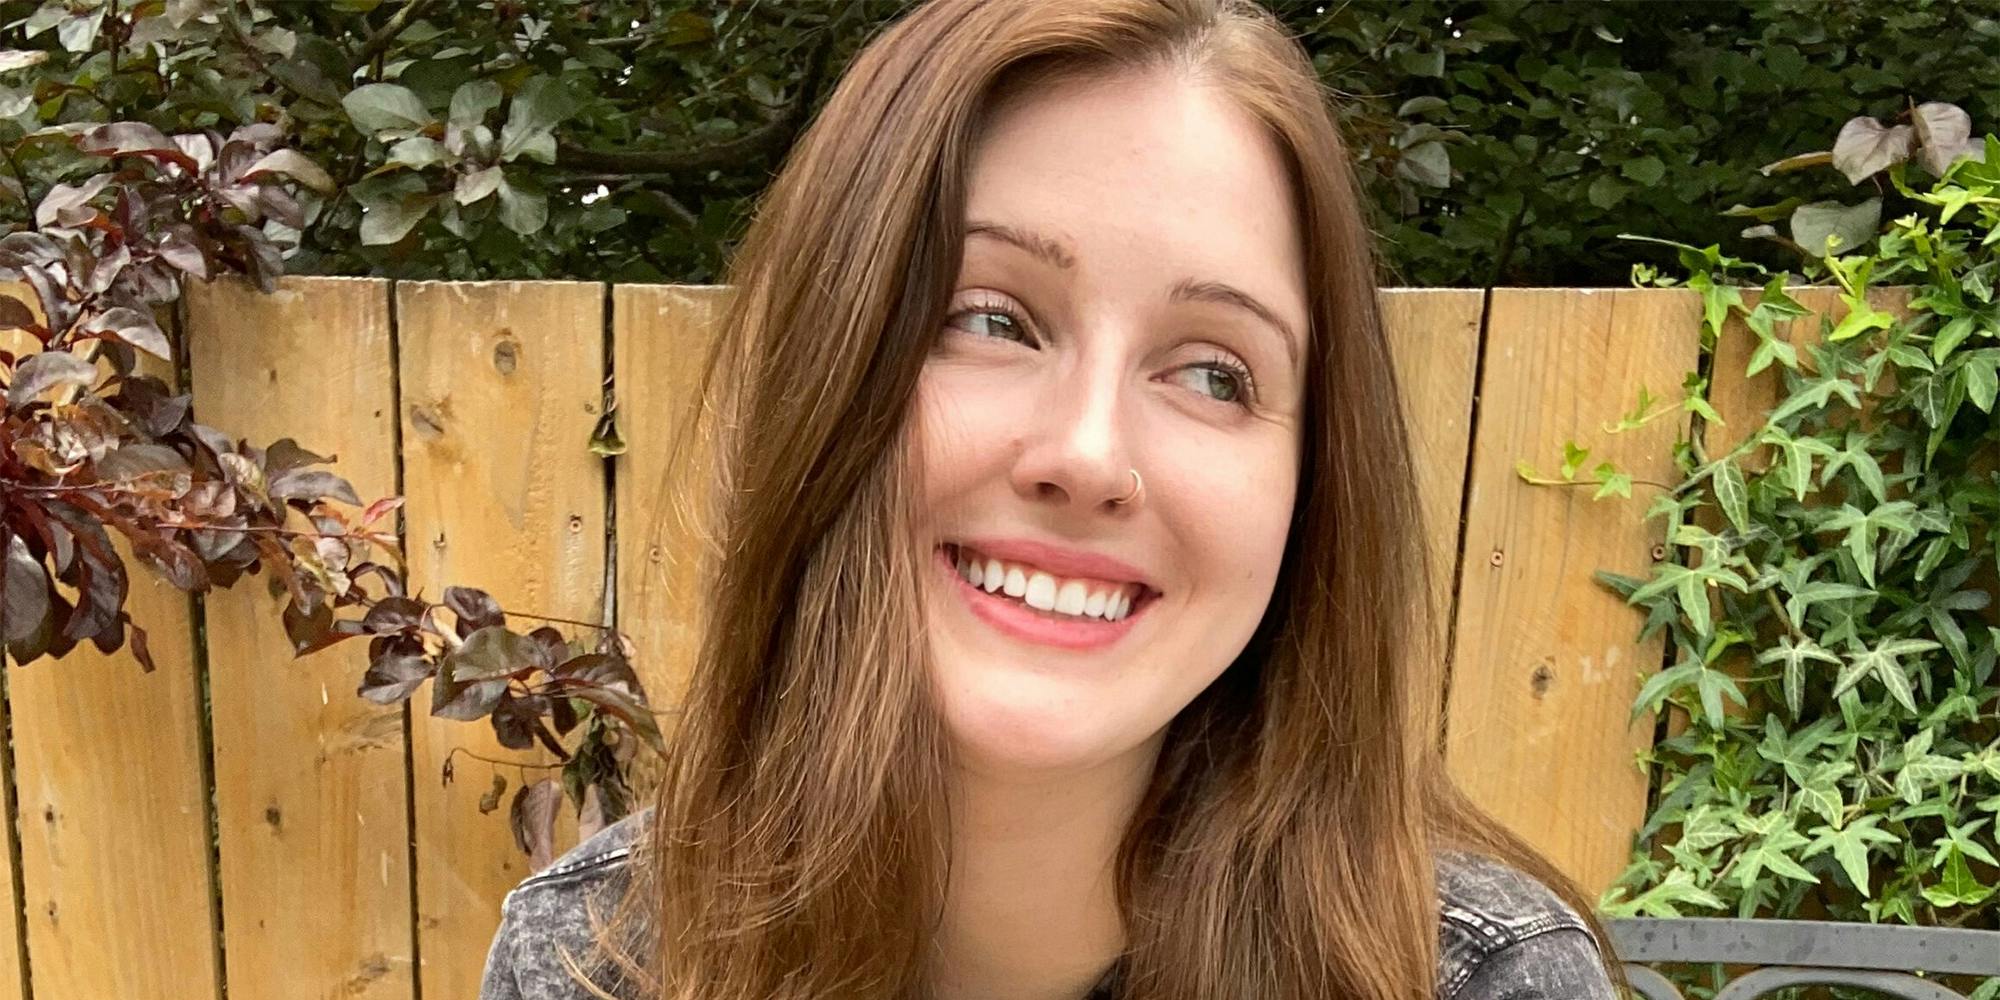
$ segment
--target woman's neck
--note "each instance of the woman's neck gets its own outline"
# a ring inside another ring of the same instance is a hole
[[[934,996],[942,1000],[1079,1000],[1125,948],[1124,932],[1116,898],[1115,865],[1118,846],[1150,780],[1160,744],[1157,737],[1120,758],[1086,770],[1028,775],[967,768],[959,774],[953,817],[954,861],[933,974]]]

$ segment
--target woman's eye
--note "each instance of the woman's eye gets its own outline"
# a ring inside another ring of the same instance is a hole
[[[1028,342],[1029,338],[1025,327],[1016,315],[1004,309],[988,307],[962,310],[954,314],[948,321],[948,325],[976,336]]]
[[[1247,403],[1251,389],[1250,375],[1245,367],[1230,361],[1219,359],[1212,361],[1191,365],[1181,370],[1188,384],[1197,391],[1219,402],[1242,405]]]

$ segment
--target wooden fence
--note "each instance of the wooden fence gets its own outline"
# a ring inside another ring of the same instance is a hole
[[[296,662],[261,579],[195,602],[137,570],[130,613],[151,632],[156,673],[82,645],[69,658],[1,671],[12,739],[0,847],[14,863],[0,878],[0,999],[237,1000],[472,998],[503,893],[528,873],[501,812],[480,813],[489,768],[463,761],[452,785],[438,779],[453,747],[506,757],[487,728],[374,705],[354,696],[366,650],[352,642]],[[434,594],[445,581],[488,587],[506,606],[601,621],[609,594],[658,701],[678,690],[692,644],[661,557],[687,540],[649,537],[673,403],[685,394],[725,289],[560,282],[452,283],[292,277],[270,296],[231,282],[193,288],[185,309],[196,419],[262,445],[285,435],[330,454],[363,497],[407,495],[406,545],[414,585]],[[1671,398],[1696,359],[1699,300],[1685,290],[1386,290],[1383,294],[1419,450],[1425,498],[1451,616],[1445,735],[1453,770],[1476,797],[1595,891],[1621,869],[1647,802],[1647,780],[1633,759],[1654,738],[1652,720],[1626,725],[1641,676],[1661,665],[1660,641],[1635,645],[1638,616],[1590,579],[1597,568],[1642,575],[1661,541],[1661,525],[1639,519],[1645,500],[1592,502],[1588,491],[1524,485],[1513,469],[1523,457],[1545,468],[1573,436],[1642,478],[1669,478],[1672,420],[1613,438],[1597,428],[1630,408],[1640,384]],[[628,452],[608,464],[586,448],[611,380]],[[1754,386],[1718,384],[1722,399],[1755,400]]]

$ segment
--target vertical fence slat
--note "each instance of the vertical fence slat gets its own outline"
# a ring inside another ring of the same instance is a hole
[[[1431,565],[1433,598],[1440,617],[1425,662],[1411,663],[1411,670],[1424,673],[1413,689],[1431,694],[1416,706],[1415,731],[1439,734],[1449,626],[1472,411],[1472,398],[1477,369],[1480,327],[1486,294],[1483,289],[1385,289],[1379,298],[1402,397],[1403,411],[1410,435]]]
[[[1631,409],[1643,384],[1661,399],[1677,399],[1682,378],[1696,363],[1699,298],[1681,290],[1494,289],[1488,318],[1447,721],[1451,773],[1476,801],[1547,854],[1588,891],[1600,891],[1622,870],[1646,804],[1647,780],[1632,756],[1651,742],[1650,718],[1628,726],[1629,710],[1643,673],[1658,669],[1664,638],[1635,645],[1640,619],[1621,599],[1591,578],[1597,569],[1644,577],[1664,528],[1641,519],[1650,488],[1635,483],[1633,500],[1592,501],[1593,488],[1537,486],[1520,481],[1514,466],[1523,458],[1544,471],[1560,462],[1563,441],[1574,438],[1594,451],[1581,476],[1606,458],[1637,478],[1671,482],[1676,474],[1669,454],[1678,418],[1662,418],[1637,431],[1612,436],[1600,428]]]
[[[6,865],[6,871],[0,873],[0,935],[0,1000],[21,1000],[24,990],[22,957],[20,948],[22,929],[19,916],[20,887],[16,880],[15,861],[19,852],[15,828],[5,817],[12,815],[15,804],[12,778],[15,773],[13,754],[5,744],[0,742],[0,768],[10,780],[0,781],[0,862]],[[0,293],[27,303],[38,318],[42,315],[31,287],[21,282],[0,282]],[[17,330],[0,334],[0,344],[18,355],[33,349],[34,339]],[[9,699],[0,699],[0,724],[4,724],[10,715]],[[12,660],[0,649],[0,669],[13,670]]]
[[[124,1000],[195,1000],[218,995],[207,785],[201,733],[202,703],[188,597],[134,558],[121,535],[110,533],[131,580],[125,610],[145,632],[157,670],[144,673],[128,647],[108,657],[86,641],[58,661],[43,660],[13,669],[9,680],[28,952],[33,994],[39,998],[114,997]],[[143,370],[172,380],[163,365]]]
[[[599,621],[606,579],[605,497],[603,463],[587,449],[602,398],[604,289],[600,284],[560,282],[447,283],[415,282],[396,285],[402,397],[406,537],[413,585],[436,599],[447,584],[486,588],[508,610]],[[412,706],[421,995],[427,998],[476,997],[481,968],[505,892],[527,874],[527,860],[515,845],[505,810],[484,816],[477,805],[497,772],[514,788],[556,772],[489,765],[459,755],[454,783],[441,786],[440,770],[453,747],[507,760],[546,761],[547,756],[502,749],[489,726],[433,718],[427,697]]]
[[[368,658],[364,639],[356,639],[297,660],[280,621],[286,595],[273,596],[261,575],[211,595],[205,604],[229,1000],[284,1000],[304,996],[406,1000],[413,995],[403,712],[355,697]],[[269,296],[240,281],[191,286],[187,296],[196,418],[261,448],[287,436],[314,453],[336,457],[331,469],[351,482],[364,502],[395,492],[393,368],[386,279],[288,278]]]
[[[696,392],[704,353],[717,332],[730,290],[721,286],[634,286],[614,288],[614,370],[619,402],[619,426],[627,445],[617,476],[618,605],[621,629],[634,641],[637,667],[655,709],[668,711],[679,704],[697,648],[693,605],[698,539],[672,512],[675,493],[689,484],[668,482],[668,449],[674,445],[689,398]],[[706,472],[704,463],[691,463],[696,477]]]

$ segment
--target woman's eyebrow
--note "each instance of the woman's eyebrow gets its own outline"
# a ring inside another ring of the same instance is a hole
[[[1247,311],[1265,323],[1282,341],[1288,357],[1294,367],[1298,364],[1298,339],[1290,325],[1256,297],[1233,286],[1219,281],[1184,278],[1169,291],[1169,302],[1208,302],[1235,307]],[[1026,229],[995,222],[975,220],[967,223],[966,237],[987,236],[1016,247],[1057,269],[1068,270],[1075,266],[1075,254],[1061,241]]]
[[[1244,309],[1261,320],[1282,339],[1288,357],[1294,367],[1298,364],[1298,340],[1292,328],[1271,309],[1252,295],[1226,283],[1183,278],[1169,292],[1169,302],[1205,301]]]
[[[1058,269],[1067,270],[1073,268],[1075,261],[1074,254],[1060,241],[1030,231],[999,223],[980,221],[973,221],[967,224],[966,237],[981,235],[998,239],[1023,250]]]

